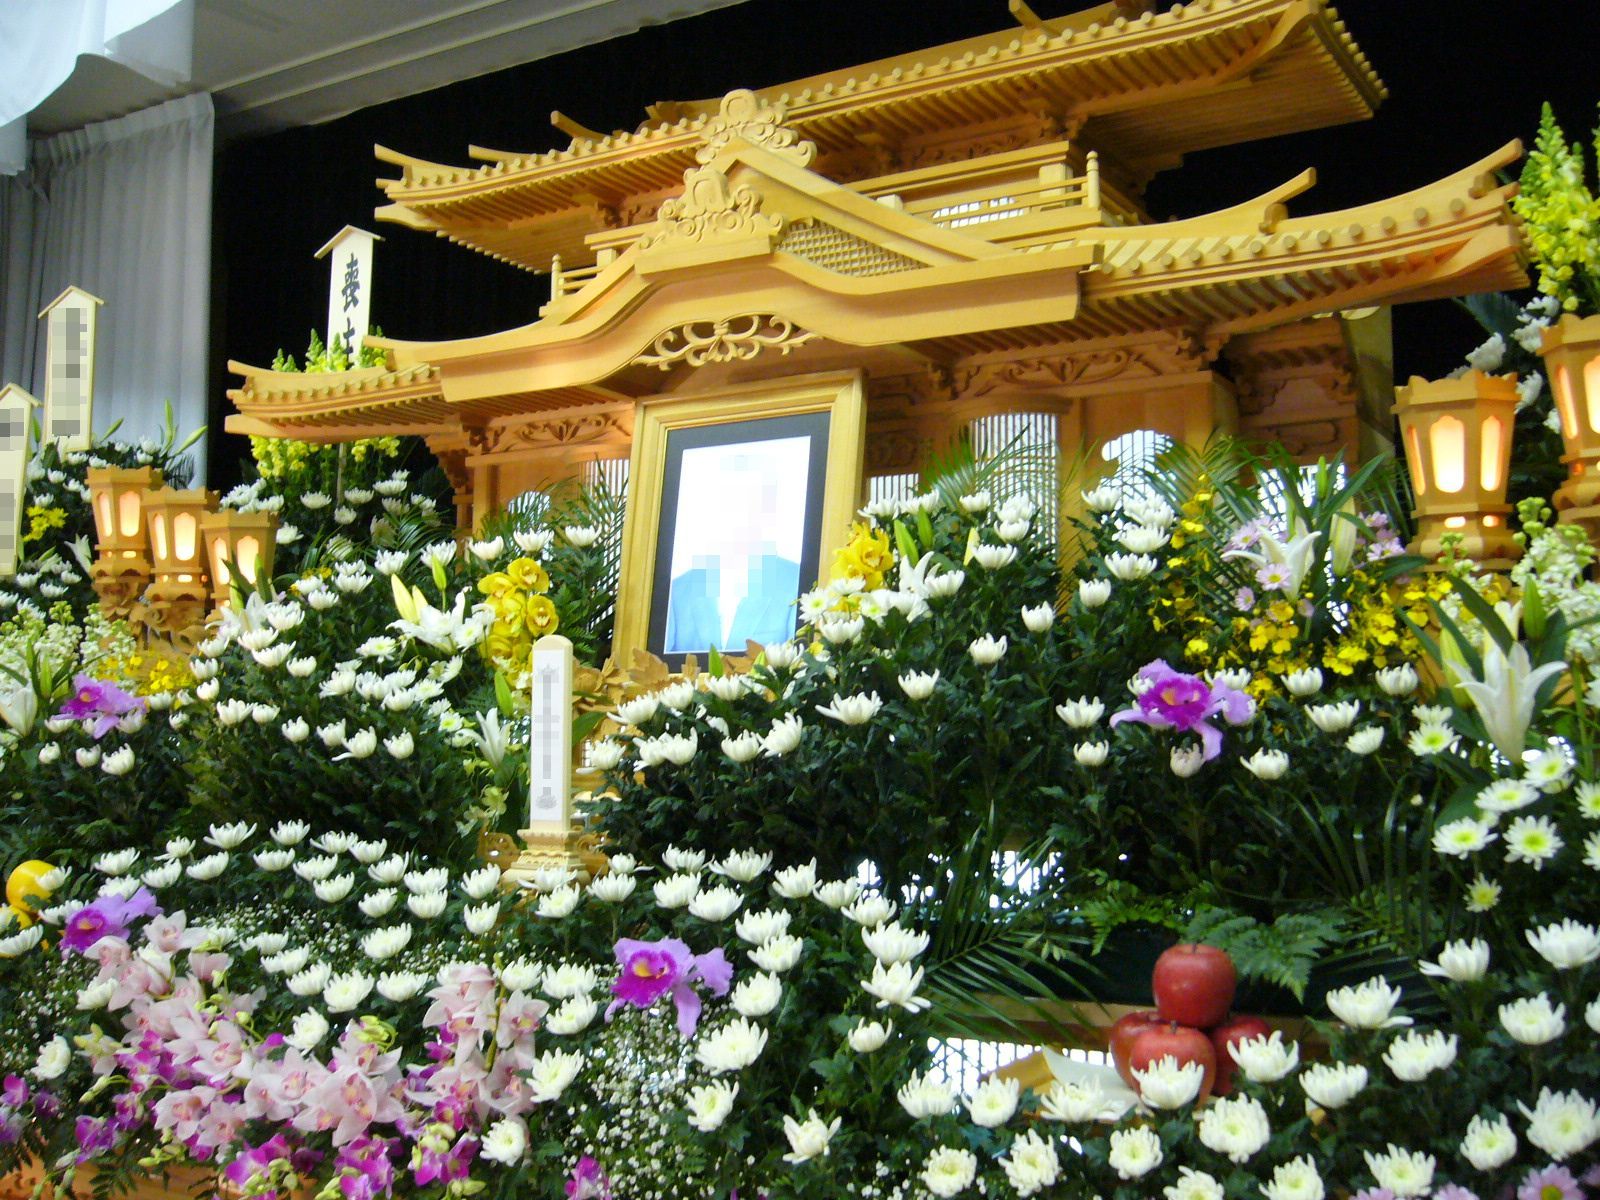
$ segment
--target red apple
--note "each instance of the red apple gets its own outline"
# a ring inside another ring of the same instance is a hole
[[[1231,1094],[1233,1077],[1238,1068],[1236,1063],[1228,1052],[1228,1046],[1244,1040],[1270,1036],[1271,1027],[1259,1017],[1234,1015],[1210,1031],[1210,1037],[1215,1049],[1217,1064],[1217,1073],[1214,1091],[1216,1095],[1225,1096]]]
[[[1108,1048],[1117,1072],[1130,1088],[1135,1085],[1128,1066],[1132,1044],[1136,1036],[1145,1029],[1162,1023],[1160,1017],[1153,1011],[1137,1011],[1125,1015],[1112,1024],[1108,1037]]]
[[[1225,1018],[1231,1006],[1236,986],[1236,972],[1229,956],[1219,948],[1198,944],[1179,944],[1168,949],[1157,960],[1152,977],[1152,988],[1158,1012],[1163,1020],[1202,1029],[1217,1025]]]
[[[1147,1027],[1135,1036],[1129,1055],[1129,1070],[1144,1070],[1164,1057],[1173,1057],[1180,1067],[1196,1061],[1204,1067],[1204,1074],[1196,1102],[1211,1095],[1217,1068],[1216,1051],[1209,1037],[1201,1030],[1169,1022]],[[1139,1092],[1136,1081],[1129,1084]]]

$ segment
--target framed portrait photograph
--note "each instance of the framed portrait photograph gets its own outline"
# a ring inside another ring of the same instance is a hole
[[[846,536],[860,490],[864,408],[858,375],[790,379],[688,398],[662,398],[641,403],[635,430],[617,622],[618,662],[629,662],[635,649],[647,650],[678,670],[690,654],[703,664],[710,649],[742,654],[750,641],[763,644],[787,640],[796,632],[799,594],[815,586],[829,551]]]

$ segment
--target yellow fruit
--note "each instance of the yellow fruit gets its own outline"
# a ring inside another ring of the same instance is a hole
[[[31,908],[26,898],[31,897],[49,898],[50,890],[41,885],[40,880],[55,869],[51,864],[38,860],[28,860],[14,869],[7,880],[6,897],[10,905],[19,912]]]

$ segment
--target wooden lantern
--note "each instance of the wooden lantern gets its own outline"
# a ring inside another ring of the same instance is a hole
[[[277,514],[269,512],[244,513],[225,510],[206,514],[200,520],[201,535],[204,541],[211,584],[213,603],[218,608],[230,606],[235,584],[243,591],[254,588],[260,578],[271,579],[276,546]]]
[[[1414,489],[1418,530],[1411,551],[1429,558],[1438,558],[1446,535],[1459,535],[1459,551],[1491,569],[1506,569],[1521,555],[1508,527],[1506,495],[1513,428],[1518,397],[1515,374],[1496,376],[1474,371],[1461,377],[1429,381],[1413,376],[1408,385],[1397,389],[1393,411],[1398,419]]]
[[[1600,316],[1580,318],[1567,314],[1544,331],[1540,353],[1545,363],[1559,417],[1569,477],[1552,498],[1562,521],[1585,525],[1593,538],[1600,529]]]
[[[126,617],[151,581],[148,535],[144,512],[147,494],[164,483],[161,470],[150,467],[135,468],[91,467],[86,477],[97,536],[97,552],[91,576],[103,610],[112,617]]]
[[[164,632],[175,632],[202,623],[208,606],[206,548],[201,536],[200,521],[217,502],[217,493],[208,490],[159,488],[146,494],[145,509],[154,580],[147,594],[149,624]]]

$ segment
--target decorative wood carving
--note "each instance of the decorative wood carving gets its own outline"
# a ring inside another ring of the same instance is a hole
[[[658,230],[640,240],[641,249],[673,242],[696,244],[713,237],[781,234],[784,224],[781,217],[761,212],[761,195],[749,186],[732,184],[726,175],[715,166],[689,168],[684,174],[685,188],[682,195],[662,201],[657,214]]]
[[[708,119],[703,129],[704,143],[696,152],[697,162],[708,163],[732,140],[740,138],[803,168],[809,166],[816,152],[816,144],[799,138],[797,132],[784,124],[786,109],[781,105],[770,104],[748,89],[737,89],[724,96],[717,116]]]
[[[495,453],[523,449],[547,449],[580,446],[613,437],[628,438],[629,431],[613,411],[551,418],[534,417],[512,424],[488,429],[485,453]]]
[[[891,429],[885,430],[869,428],[865,449],[865,470],[867,475],[892,474],[916,470],[921,467],[924,451],[930,440],[914,431],[906,429]]]
[[[1101,382],[1120,376],[1132,366],[1147,365],[1134,349],[1119,347],[1041,358],[1030,358],[980,364],[959,368],[955,373],[956,389],[962,397],[980,397],[1002,387],[1029,389],[1060,387]]]
[[[696,368],[707,364],[749,360],[769,349],[777,349],[784,355],[815,337],[814,333],[799,328],[789,321],[770,314],[752,314],[716,321],[692,322],[664,332],[655,339],[652,349],[636,357],[633,362],[667,370],[681,361]]]

